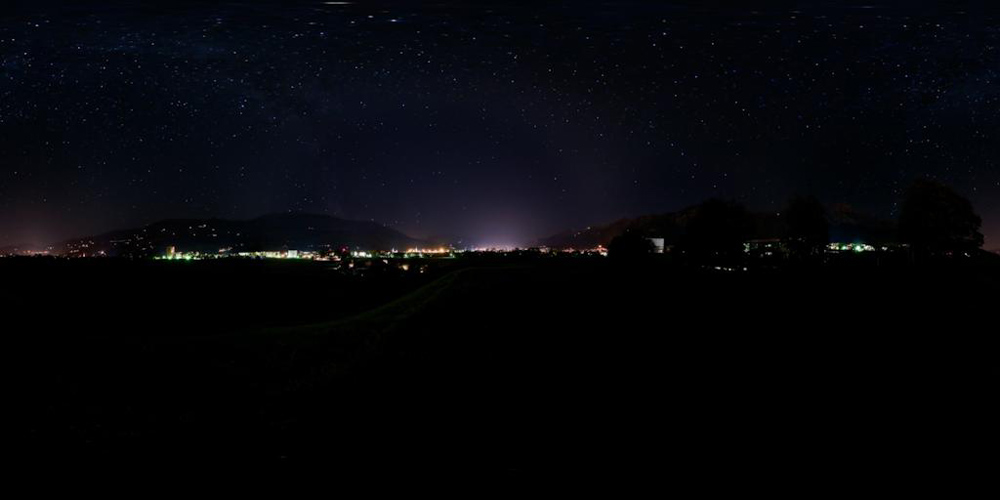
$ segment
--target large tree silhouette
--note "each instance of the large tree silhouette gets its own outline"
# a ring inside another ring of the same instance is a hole
[[[958,194],[946,185],[930,180],[922,179],[915,182],[908,190],[900,213],[899,226],[900,239],[911,246],[917,254],[930,255],[971,251],[980,248],[984,242],[984,237],[979,231],[981,224],[981,219],[974,211],[970,201]]]
[[[642,259],[652,254],[654,250],[654,244],[648,239],[644,237],[636,231],[627,230],[620,235],[615,237],[608,245],[608,251],[609,257],[619,260],[635,260]]]
[[[751,220],[745,208],[741,204],[715,199],[704,202],[697,207],[688,225],[680,244],[684,254],[696,262],[703,263],[710,262],[729,263],[742,259],[744,252],[744,243],[750,233]]]
[[[829,242],[829,225],[825,208],[815,197],[795,197],[790,200],[784,212],[787,233],[786,238],[786,243],[793,256],[801,258],[816,254]]]

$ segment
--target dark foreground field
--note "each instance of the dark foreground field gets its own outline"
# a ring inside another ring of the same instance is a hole
[[[466,469],[515,474],[581,470],[643,470],[708,481],[855,481],[920,474],[908,464],[922,464],[956,442],[971,439],[972,425],[956,425],[958,416],[980,419],[991,398],[981,393],[988,366],[980,363],[988,340],[995,336],[998,275],[996,265],[892,270],[861,266],[791,271],[711,272],[678,269],[665,264],[621,265],[606,260],[527,260],[514,262],[469,262],[431,271],[422,278],[369,281],[315,278],[320,269],[258,267],[187,272],[125,262],[67,264],[35,274],[5,269],[4,326],[14,399],[8,409],[22,422],[12,427],[26,463],[125,460],[141,463],[167,461],[321,460],[352,467]],[[77,265],[106,266],[107,281],[83,282]],[[223,297],[210,308],[203,303],[221,293]]]

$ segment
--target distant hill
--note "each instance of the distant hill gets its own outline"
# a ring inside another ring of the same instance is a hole
[[[174,219],[157,222],[141,228],[120,230],[94,236],[73,239],[54,245],[55,251],[62,254],[109,255],[113,256],[130,255],[140,256],[161,253],[169,246],[174,246],[180,251],[216,252],[224,248],[230,248],[234,251],[265,251],[285,249],[312,250],[346,247],[373,250],[403,249],[417,245],[421,242],[395,230],[374,222],[348,220],[321,214],[288,213],[267,215],[249,220],[203,219]]]
[[[620,219],[605,225],[593,226],[580,230],[563,232],[537,241],[538,245],[556,248],[590,248],[600,245],[606,245],[614,238],[627,230],[636,231],[648,237],[663,237],[666,245],[674,245],[679,241],[691,219],[697,211],[697,207],[690,207],[677,212]],[[852,242],[885,243],[895,241],[895,224],[856,211],[848,205],[836,205],[829,211],[830,231],[831,241]],[[752,226],[751,239],[771,239],[784,237],[785,232],[785,222],[779,213],[751,212]]]

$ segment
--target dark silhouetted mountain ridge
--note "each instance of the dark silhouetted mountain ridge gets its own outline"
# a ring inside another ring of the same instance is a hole
[[[179,251],[217,252],[222,249],[234,251],[271,251],[284,249],[319,250],[345,247],[372,250],[404,249],[422,242],[393,229],[374,222],[349,220],[322,214],[297,213],[268,214],[251,220],[203,219],[171,219],[159,221],[141,228],[120,230],[66,241],[54,246],[57,253],[95,255],[144,255],[162,253],[168,246],[174,246]]]

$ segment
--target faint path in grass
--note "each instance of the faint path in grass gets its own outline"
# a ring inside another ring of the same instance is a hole
[[[276,384],[273,392],[297,393],[304,390],[329,389],[329,384],[352,376],[367,377],[373,375],[372,370],[361,367],[382,366],[375,373],[388,372],[384,364],[394,365],[400,362],[400,356],[407,358],[416,351],[434,350],[436,343],[453,337],[449,333],[462,332],[461,320],[441,310],[457,305],[461,309],[471,306],[465,302],[471,296],[477,296],[502,281],[517,280],[527,269],[522,266],[472,267],[453,271],[409,294],[382,306],[349,318],[309,325],[262,330],[252,334],[255,340],[244,344],[255,351],[241,357],[266,363],[261,372],[269,373],[271,383]]]
[[[342,329],[361,329],[371,332],[377,332],[390,330],[398,324],[414,314],[436,299],[445,291],[453,285],[460,276],[467,273],[472,269],[462,269],[451,272],[432,282],[402,297],[376,308],[347,318],[331,321],[299,326],[270,328],[259,331],[258,334],[273,335],[281,335],[289,337],[330,333]]]
[[[238,361],[245,366],[239,371],[255,377],[260,374],[268,374],[258,382],[269,387],[265,392],[289,395],[322,388],[357,367],[369,363],[379,355],[385,337],[446,294],[470,269],[460,269],[447,274],[413,292],[384,305],[349,318],[307,325],[263,329],[252,332],[214,337],[206,342],[216,348],[230,351],[228,356],[219,357]]]

